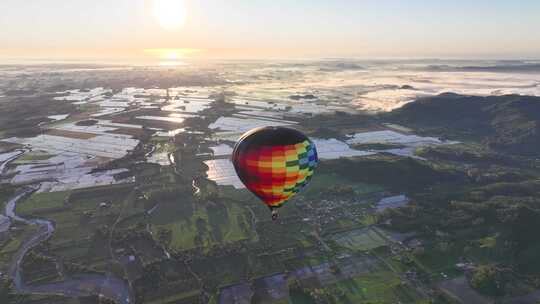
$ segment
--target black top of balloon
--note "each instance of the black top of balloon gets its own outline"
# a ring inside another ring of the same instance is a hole
[[[259,145],[275,146],[278,145],[289,145],[296,144],[303,141],[307,139],[307,137],[299,131],[294,129],[290,128],[275,126],[271,126],[267,127],[262,127],[256,128],[245,133],[238,141],[237,145],[241,144],[241,143],[249,138],[250,144]]]

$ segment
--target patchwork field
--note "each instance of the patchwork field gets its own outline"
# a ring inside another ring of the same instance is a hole
[[[320,173],[315,175],[314,175],[310,182],[309,187],[302,191],[302,195],[311,198],[319,198],[323,194],[329,189],[334,189],[340,186],[351,187],[351,190],[353,190],[355,195],[365,195],[382,191],[385,189],[378,185],[373,184],[369,184],[358,182],[354,182],[343,177],[337,174],[328,174]]]
[[[422,298],[416,292],[405,285],[403,285],[399,277],[395,274],[389,271],[380,271],[359,276],[352,279],[345,280],[333,285],[327,287],[323,290],[330,294],[336,303],[345,303],[349,304],[358,303],[417,303]]]
[[[79,263],[82,258],[88,265],[99,268],[104,266],[103,261],[109,254],[107,243],[109,238],[106,232],[108,228],[112,226],[116,219],[125,212],[128,215],[139,210],[131,204],[128,209],[123,207],[132,201],[130,194],[132,186],[121,185],[92,188],[88,190],[80,190],[44,193],[36,193],[17,204],[17,213],[29,217],[46,217],[54,222],[55,230],[49,241],[51,250],[55,255],[60,256],[71,262]]]
[[[452,294],[466,293],[469,287],[455,263],[463,260],[480,265],[499,261],[494,254],[507,254],[499,250],[512,232],[507,219],[535,226],[536,183],[519,199],[497,197],[489,207],[506,206],[497,213],[515,215],[506,219],[503,226],[492,225],[493,214],[453,213],[473,202],[476,206],[489,199],[488,192],[498,190],[502,183],[538,179],[535,160],[462,148],[448,127],[427,124],[423,128],[416,117],[409,123],[407,113],[365,115],[361,110],[393,109],[413,100],[419,94],[433,94],[461,86],[427,71],[417,74],[417,67],[400,76],[398,66],[378,70],[376,63],[229,63],[211,68],[189,64],[178,68],[119,68],[121,70],[31,74],[31,68],[2,73],[8,81],[0,80],[0,96],[6,113],[15,113],[0,119],[0,206],[29,185],[40,189],[17,202],[16,214],[29,221],[12,221],[6,216],[2,221],[11,224],[0,234],[0,273],[22,264],[25,279],[32,282],[58,281],[57,273],[66,280],[69,289],[49,287],[50,296],[24,295],[26,304],[68,303],[67,297],[74,296],[72,286],[96,289],[95,298],[73,300],[73,303],[97,303],[97,295],[103,295],[105,281],[127,283],[116,287],[117,303],[314,304],[439,303],[438,300],[421,298],[411,286],[440,287]],[[258,126],[281,125],[304,131],[317,146],[320,163],[310,185],[279,209],[279,221],[271,221],[269,208],[241,184],[230,161],[234,143],[243,132]],[[46,224],[51,237],[37,242],[19,264],[12,257],[26,240],[43,232]],[[392,215],[392,226],[411,233],[401,239],[377,227]],[[462,93],[475,93],[468,89],[468,85],[483,85],[486,94],[499,89],[499,85],[488,86],[483,74],[462,88]],[[454,226],[463,226],[475,235],[460,237],[454,232],[448,239],[438,231],[451,232]],[[448,222],[430,217],[441,215],[426,206],[453,206],[448,211]],[[535,90],[536,79],[527,79],[525,92]],[[525,97],[516,95],[503,105],[505,108]],[[464,302],[483,303],[473,297],[464,297]],[[514,78],[521,91],[525,78]],[[510,187],[498,194],[508,195],[517,189]],[[534,243],[534,234],[521,245]],[[532,119],[523,119],[526,131]],[[379,212],[389,208],[416,208]],[[463,194],[474,188],[474,197]],[[493,182],[497,189],[483,189]],[[514,164],[528,164],[509,170]],[[459,97],[445,94],[443,99]]]
[[[17,205],[16,212],[22,215],[36,214],[44,211],[56,208],[61,208],[65,206],[66,200],[70,196],[71,191],[60,191],[58,192],[36,193],[31,196],[26,200],[18,204]]]
[[[332,236],[332,240],[336,242],[339,245],[348,249],[358,251],[365,251],[373,249],[378,247],[387,245],[387,241],[381,236],[371,228],[363,228],[336,234]]]
[[[30,237],[35,234],[38,228],[33,226],[25,226],[14,233],[13,237],[11,238],[4,239],[0,241],[0,272],[7,272],[13,256],[17,251],[22,243],[22,241]]]
[[[250,216],[247,210],[235,203],[231,203],[224,206],[196,206],[192,209],[189,217],[185,217],[180,214],[176,217],[168,212],[190,212],[185,209],[170,208],[169,206],[157,207],[151,219],[152,229],[156,234],[158,230],[163,228],[168,229],[172,232],[170,247],[179,250],[184,250],[200,246],[206,247],[216,244],[223,244],[251,238],[254,234],[250,229]]]

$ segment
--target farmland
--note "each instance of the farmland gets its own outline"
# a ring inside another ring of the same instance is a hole
[[[468,298],[501,297],[502,301],[535,294],[537,269],[535,235],[527,232],[537,224],[538,164],[534,157],[521,153],[520,141],[532,140],[532,131],[511,141],[496,107],[508,112],[526,130],[534,124],[512,104],[526,97],[498,97],[491,107],[476,109],[481,117],[468,117],[464,122],[484,127],[473,130],[486,133],[463,136],[468,130],[454,130],[444,115],[429,107],[426,101],[414,102],[400,95],[429,94],[457,85],[432,74],[429,85],[405,73],[396,78],[385,72],[365,79],[372,69],[347,69],[330,62],[238,65],[232,62],[214,67],[91,68],[66,72],[62,67],[27,67],[24,76],[13,70],[0,79],[0,108],[15,117],[0,116],[0,205],[3,211],[0,220],[0,283],[12,283],[6,291],[20,303],[88,304],[111,300],[118,304],[137,303],[295,303],[451,303],[463,290]],[[236,139],[245,131],[260,126],[289,126],[306,133],[317,147],[320,162],[309,185],[279,209],[279,220],[272,221],[268,208],[240,182],[230,159]],[[444,94],[428,102],[460,105],[462,97]],[[411,102],[409,106],[387,113],[371,113],[373,109],[389,109]],[[427,122],[415,112],[426,111],[439,118]],[[415,86],[401,88],[405,79]],[[513,269],[519,269],[525,276],[517,276]],[[393,82],[382,86],[375,81]]]
[[[333,241],[335,241],[338,245],[351,250],[362,250],[364,251],[387,245],[386,239],[383,238],[380,234],[380,232],[377,232],[370,228],[365,228],[337,234],[332,237]]]

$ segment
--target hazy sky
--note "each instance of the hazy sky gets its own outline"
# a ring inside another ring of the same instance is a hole
[[[51,56],[103,54],[140,54],[143,49],[183,48],[198,49],[206,56],[217,57],[231,55],[251,57],[351,56],[368,57],[497,57],[506,58],[517,57],[540,58],[540,0],[456,0],[452,1],[432,0],[288,0],[220,0],[181,0],[186,19],[183,26],[175,30],[165,30],[154,13],[153,0],[0,0],[0,56]],[[175,0],[154,0],[168,2]]]

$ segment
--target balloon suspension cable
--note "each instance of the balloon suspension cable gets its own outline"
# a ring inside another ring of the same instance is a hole
[[[276,210],[278,209],[271,209],[272,215],[272,220],[274,221],[278,219],[279,215],[278,211]]]

